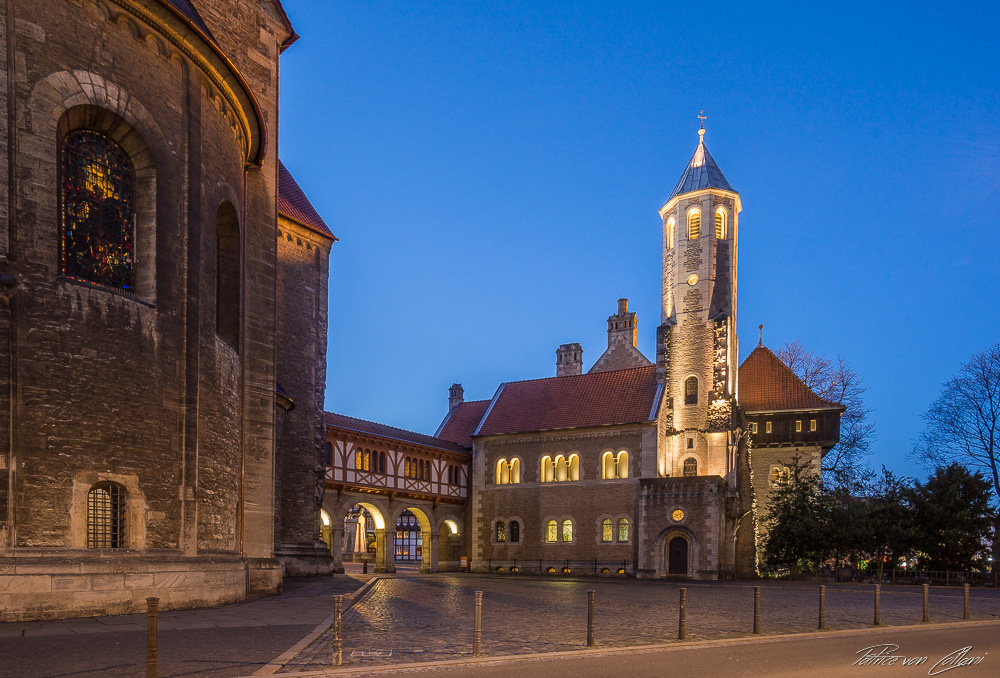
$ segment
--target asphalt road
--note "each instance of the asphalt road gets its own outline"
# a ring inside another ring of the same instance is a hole
[[[995,678],[1000,675],[1000,622],[956,624],[766,637],[693,643],[662,648],[626,648],[612,651],[602,650],[502,659],[491,662],[399,666],[379,671],[352,669],[310,675],[384,676],[402,674],[421,674],[454,678],[507,678],[513,676],[536,678],[618,678],[625,676],[661,677],[736,678],[766,676],[770,678],[851,678],[856,677],[915,678],[919,676],[946,675],[950,678]],[[926,659],[916,665],[904,665],[904,660]],[[956,662],[956,653],[967,647],[971,649]]]

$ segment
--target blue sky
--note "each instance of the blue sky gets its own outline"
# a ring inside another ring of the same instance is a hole
[[[756,343],[758,323],[772,349],[796,339],[819,354],[844,356],[865,379],[878,430],[873,465],[923,476],[905,456],[921,425],[920,415],[963,361],[1000,338],[1000,60],[995,49],[1000,3],[838,5],[685,3],[414,3],[286,0],[285,8],[302,39],[282,56],[280,139],[281,156],[339,239],[331,257],[327,409],[422,432],[433,432],[446,412],[448,385],[461,382],[469,400],[490,398],[501,381],[553,376],[558,344],[580,341],[587,369],[606,347],[606,320],[622,296],[638,314],[640,349],[651,358],[659,310],[661,222],[657,214],[696,147],[699,111],[708,114],[706,143],[741,198],[738,322],[742,360]]]

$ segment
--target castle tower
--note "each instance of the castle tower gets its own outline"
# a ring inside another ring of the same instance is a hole
[[[736,258],[740,197],[726,179],[705,145],[702,127],[697,148],[664,206],[659,211],[663,226],[661,324],[657,332],[657,380],[666,386],[668,417],[666,437],[658,462],[661,476],[716,475],[732,479],[736,461],[732,437],[738,361],[736,330]]]

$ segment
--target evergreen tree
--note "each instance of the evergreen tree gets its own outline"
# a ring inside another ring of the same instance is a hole
[[[911,494],[915,523],[915,545],[920,554],[921,565],[929,570],[966,571],[981,568],[984,564],[987,539],[992,535],[993,513],[990,506],[991,496],[991,485],[980,472],[972,473],[958,462],[936,469],[925,484],[917,483]]]

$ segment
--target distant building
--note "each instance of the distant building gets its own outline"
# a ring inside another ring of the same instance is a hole
[[[5,140],[0,149],[0,213],[0,432],[0,621],[142,611],[147,596],[158,596],[164,609],[242,601],[249,593],[280,591],[283,573],[329,573],[334,563],[317,530],[323,491],[325,353],[328,259],[335,238],[278,159],[277,148],[279,54],[297,38],[279,2],[227,0],[26,0],[8,5],[1,54],[13,55],[0,71]]]

